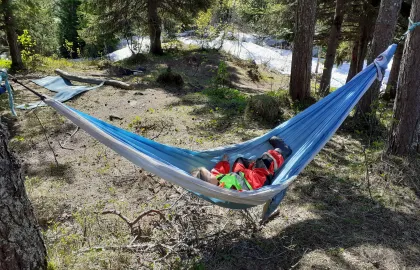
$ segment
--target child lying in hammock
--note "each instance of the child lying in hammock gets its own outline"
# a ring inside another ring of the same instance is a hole
[[[191,172],[193,176],[215,185],[229,189],[235,189],[239,191],[257,189],[267,184],[271,184],[272,178],[278,169],[280,169],[285,160],[291,155],[292,151],[281,138],[274,136],[269,139],[269,143],[273,146],[274,150],[269,150],[256,160],[252,160],[241,157],[235,160],[232,168],[232,172],[230,172],[230,165],[228,161],[228,156],[224,155],[222,160],[210,171],[203,167],[197,169]]]

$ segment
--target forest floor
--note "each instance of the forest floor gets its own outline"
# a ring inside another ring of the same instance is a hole
[[[347,269],[420,269],[420,159],[406,160],[389,157],[384,153],[387,118],[392,106],[385,103],[380,114],[382,126],[370,134],[359,128],[350,117],[331,140],[291,186],[285,199],[280,206],[280,214],[264,226],[258,223],[263,207],[254,207],[248,212],[224,209],[210,204],[175,186],[135,166],[89,136],[51,108],[45,107],[30,111],[19,111],[19,118],[12,120],[3,110],[3,120],[9,122],[12,135],[11,146],[21,159],[27,190],[42,229],[49,256],[49,269]],[[266,124],[243,116],[249,96],[287,88],[289,77],[271,72],[260,65],[258,80],[254,75],[256,68],[250,63],[237,60],[216,51],[204,51],[188,48],[173,52],[160,57],[140,57],[121,64],[134,67],[139,65],[148,69],[144,75],[118,78],[136,84],[135,90],[123,90],[107,86],[87,92],[66,103],[70,106],[120,127],[170,145],[197,150],[240,142],[263,134],[277,123]],[[82,75],[104,75],[105,62],[67,62],[62,69]],[[169,66],[184,78],[184,87],[167,86],[156,83],[156,77]],[[51,67],[47,66],[19,76],[20,80],[43,93],[48,91],[30,83],[31,79],[39,78],[52,73]],[[32,96],[16,85],[16,104],[35,100]],[[221,91],[210,91],[219,75],[228,74],[222,83],[231,86]],[[283,108],[283,120],[291,117],[301,108],[290,103]],[[227,71],[220,70],[220,61],[227,63]]]

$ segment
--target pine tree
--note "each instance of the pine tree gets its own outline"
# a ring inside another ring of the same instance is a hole
[[[376,22],[375,27],[371,49],[368,56],[368,64],[373,62],[374,58],[384,51],[391,43],[394,37],[398,18],[401,6],[402,0],[382,0],[380,7],[379,14]],[[370,123],[374,123],[375,116],[371,114],[374,101],[378,99],[381,82],[376,81],[361,99],[357,107],[356,114],[359,118],[368,119]]]
[[[303,101],[310,97],[310,90],[311,70],[312,56],[313,40],[315,28],[316,10],[316,0],[297,0],[296,21],[296,27],[292,60],[290,83],[290,95],[293,100]]]
[[[97,11],[101,13],[99,17],[99,21],[104,28],[124,36],[130,35],[134,32],[139,32],[141,33],[148,32],[150,40],[150,53],[158,54],[162,53],[161,37],[162,29],[162,18],[168,18],[170,17],[179,22],[188,21],[192,17],[196,16],[198,11],[207,9],[211,6],[213,1],[201,0],[138,0],[132,1],[112,0],[108,1],[90,0],[94,1]]]
[[[24,181],[17,159],[8,149],[8,135],[4,125],[0,122],[0,216],[0,269],[14,270],[29,269],[37,270],[47,268],[46,251],[41,233],[38,226],[32,207],[25,190]]]
[[[12,4],[11,0],[2,0],[2,1],[0,6],[3,18],[5,32],[6,32],[7,41],[10,53],[12,60],[12,69],[17,70],[23,69],[24,67],[22,60],[20,51],[17,40],[16,27],[15,19],[14,17]]]
[[[393,154],[406,156],[414,152],[420,150],[420,76],[420,69],[418,68],[420,64],[420,54],[417,52],[420,47],[420,28],[416,28],[409,34],[405,43],[400,73],[399,74],[399,84],[394,106],[394,119],[389,140],[388,152]],[[410,18],[416,22],[420,21],[420,0],[413,0]]]
[[[400,70],[403,53],[404,48],[404,44],[398,44],[398,46],[393,58],[393,62],[387,84],[386,93],[386,98],[387,100],[391,100],[395,99],[396,95],[397,85],[398,81],[398,77]]]
[[[336,5],[334,18],[330,32],[328,43],[327,51],[325,59],[323,73],[321,78],[320,89],[321,95],[326,96],[330,91],[330,83],[332,75],[332,71],[335,59],[337,48],[338,47],[345,10],[345,0],[336,0]]]
[[[79,19],[77,13],[78,8],[81,4],[81,0],[59,0],[57,4],[58,6],[58,18],[60,19],[59,26],[59,42],[61,55],[65,57],[76,58],[83,47],[84,43],[79,37],[78,31],[79,27]]]
[[[362,1],[360,10],[355,8],[353,16],[357,22],[358,26],[356,35],[353,39],[353,47],[351,59],[350,68],[347,78],[347,82],[349,81],[358,73],[363,69],[364,62],[367,54],[369,42],[372,40],[375,23],[378,13],[377,7],[379,6],[381,0],[372,0],[368,1]]]

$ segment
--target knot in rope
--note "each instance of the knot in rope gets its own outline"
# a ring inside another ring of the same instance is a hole
[[[409,17],[409,25],[408,29],[404,34],[404,36],[408,35],[408,33],[412,32],[416,27],[420,26],[420,21],[418,22],[413,22]]]

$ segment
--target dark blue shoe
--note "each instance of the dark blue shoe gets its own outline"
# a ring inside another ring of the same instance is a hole
[[[277,151],[282,155],[284,159],[287,159],[292,153],[292,151],[288,145],[280,138],[276,136],[274,136],[269,139],[269,143],[273,146],[273,148]]]

